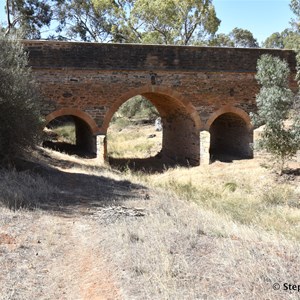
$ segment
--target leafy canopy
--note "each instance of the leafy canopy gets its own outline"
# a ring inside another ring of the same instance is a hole
[[[39,39],[41,36],[41,30],[43,26],[49,26],[53,17],[53,10],[51,7],[51,2],[47,0],[43,1],[37,0],[6,0],[6,15],[7,19],[6,26],[7,24],[6,33],[8,33],[16,29],[21,29],[24,37],[29,38]]]
[[[151,43],[187,45],[206,40],[215,35],[221,21],[216,17],[216,12],[211,0],[86,0],[7,0],[6,10],[7,16],[7,33],[20,28],[24,33],[25,37],[38,39],[46,26],[54,25],[57,32],[49,37],[55,39],[90,41],[94,42]]]
[[[136,0],[133,10],[134,21],[139,20],[144,23],[143,24],[145,31],[143,38],[146,41],[151,41],[150,36],[154,37],[156,35],[162,43],[169,44],[178,44],[187,45],[198,39],[203,39],[207,35],[214,35],[219,26],[220,21],[216,16],[215,10],[211,0],[155,0],[151,1],[145,0]]]
[[[209,46],[231,47],[251,48],[255,48],[259,47],[259,45],[257,41],[253,36],[253,34],[248,30],[235,27],[228,35],[224,34],[218,34],[213,37],[209,42]]]

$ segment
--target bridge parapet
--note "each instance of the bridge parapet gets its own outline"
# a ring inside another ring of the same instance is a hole
[[[64,68],[87,69],[116,70],[153,70],[170,71],[174,70],[187,71],[232,72],[255,72],[257,60],[262,54],[271,54],[286,59],[294,72],[296,63],[294,51],[288,50],[282,50],[251,48],[232,48],[210,47],[155,45],[127,44],[110,44],[73,42],[41,41],[23,40],[24,47],[29,51],[29,58],[31,67],[35,68],[58,69]]]

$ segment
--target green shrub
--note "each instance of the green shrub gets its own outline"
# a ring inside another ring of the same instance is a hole
[[[284,122],[289,118],[294,99],[294,95],[289,88],[289,77],[290,71],[287,62],[271,55],[262,55],[258,61],[256,78],[262,87],[256,99],[258,110],[257,114],[253,115],[253,120],[256,125],[260,125],[265,124],[259,144],[259,147],[268,151],[278,163],[279,170],[281,174],[285,166],[286,161],[296,153],[300,146],[300,118],[298,116],[293,119],[290,118],[292,125],[288,127]]]
[[[39,99],[36,86],[33,81],[30,69],[27,67],[28,63],[27,56],[19,42],[12,38],[5,37],[0,32],[0,123],[0,160],[10,160],[21,153],[25,150],[35,145],[41,132],[41,125],[39,105]]]

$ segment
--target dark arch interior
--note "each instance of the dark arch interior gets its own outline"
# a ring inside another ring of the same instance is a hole
[[[245,159],[253,157],[252,153],[251,144],[253,139],[252,133],[248,128],[246,123],[241,117],[236,114],[232,113],[225,113],[215,119],[210,128],[210,157],[212,162],[217,160],[224,161],[231,161],[234,159]]]
[[[45,135],[43,143],[43,146],[49,148],[62,152],[73,155],[77,155],[81,157],[92,158],[96,157],[96,140],[92,133],[91,129],[87,123],[81,119],[75,116],[69,115],[65,116],[61,116],[56,118],[50,122],[48,124],[45,131]]]
[[[192,166],[199,165],[200,157],[199,133],[193,120],[183,104],[179,101],[169,96],[156,93],[145,93],[141,95],[154,105],[159,113],[161,120],[163,130],[161,151],[154,157],[151,157],[147,159],[137,159],[133,157],[130,157],[123,160],[129,167],[132,166],[136,169],[150,169],[154,170],[163,169],[166,167],[178,165],[190,165]],[[117,162],[110,160],[111,165]]]

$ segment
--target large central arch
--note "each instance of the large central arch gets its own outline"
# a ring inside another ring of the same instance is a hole
[[[101,132],[106,133],[110,122],[114,114],[122,104],[131,98],[137,95],[141,95],[150,101],[157,108],[162,120],[163,130],[162,149],[159,158],[163,164],[195,165],[199,165],[200,159],[199,148],[200,150],[199,139],[199,131],[201,127],[201,122],[198,114],[193,105],[179,94],[173,91],[169,88],[164,88],[156,86],[147,86],[140,88],[131,90],[131,91],[123,94],[111,107],[105,116]]]

